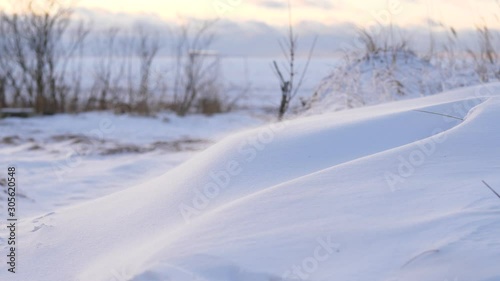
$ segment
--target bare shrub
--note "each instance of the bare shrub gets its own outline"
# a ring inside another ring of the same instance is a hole
[[[198,100],[198,112],[199,112],[206,115],[211,115],[225,111],[222,103],[220,99],[218,98],[203,97]]]
[[[94,62],[93,69],[94,81],[90,91],[88,99],[85,108],[88,110],[96,109],[101,110],[105,110],[110,109],[110,106],[117,102],[119,86],[123,75],[123,63],[119,56],[119,47],[118,37],[120,33],[120,28],[111,27],[96,36],[96,48],[95,53],[99,52],[99,58]]]
[[[160,47],[159,45],[158,36],[147,32],[142,27],[138,27],[136,31],[139,37],[136,51],[139,59],[140,67],[139,75],[140,79],[137,92],[137,100],[135,103],[136,111],[141,114],[148,115],[150,110],[148,102],[151,94],[152,94],[151,83],[151,78],[152,66],[156,57]]]
[[[495,32],[490,29],[486,25],[476,26],[477,44],[477,51],[473,51],[472,49],[469,49],[469,53],[472,57],[475,65],[475,70],[479,77],[482,82],[489,82],[492,78],[500,79],[500,67],[499,63],[500,49],[497,47],[500,42],[499,34]]]
[[[328,76],[324,78],[313,95],[309,100],[303,100],[302,103],[306,110],[313,108],[329,108],[335,110],[339,110],[396,100],[411,96],[422,96],[434,93],[440,85],[426,79],[438,73],[428,58],[419,55],[411,47],[410,40],[401,32],[397,33],[392,26],[388,26],[377,35],[365,29],[358,29],[357,39],[360,44],[354,45],[352,49],[345,49],[341,61]]]
[[[298,81],[296,81],[297,70],[296,69],[296,59],[298,39],[294,32],[291,13],[291,4],[288,0],[289,21],[288,26],[288,35],[280,41],[279,44],[286,62],[280,67],[276,61],[273,61],[273,69],[279,81],[281,96],[280,104],[278,110],[278,120],[282,120],[289,108],[291,102],[295,97],[300,89],[309,65],[311,57],[315,47],[316,41],[316,37],[310,49],[308,58],[305,66],[301,73]]]
[[[172,107],[177,114],[182,116],[187,114],[197,107],[199,112],[203,113],[210,112],[210,114],[217,113],[222,107],[223,102],[221,99],[222,94],[221,91],[222,88],[220,80],[220,63],[218,55],[210,50],[215,35],[212,29],[216,21],[206,21],[199,23],[191,23],[180,26],[176,36],[176,42],[174,47],[174,51],[176,58],[175,68],[176,70],[174,83]],[[222,106],[213,106],[217,103]]]
[[[66,40],[73,13],[72,7],[61,4],[55,0],[21,0],[13,4],[14,13],[8,14],[3,11],[0,15],[0,27],[3,38],[0,42],[3,55],[8,59],[2,61],[2,66],[9,87],[13,93],[13,105],[32,106],[39,113],[49,113],[64,112],[66,100],[72,88],[66,78],[66,69],[68,62],[83,43],[88,33],[88,29],[82,24],[74,32],[73,40]]]
[[[100,50],[98,59],[94,64],[94,81],[85,108],[89,110],[105,110],[112,109],[117,113],[134,113],[142,115],[151,115],[151,100],[156,89],[153,74],[153,67],[160,48],[160,36],[156,32],[140,26],[136,26],[127,32],[113,26],[97,36],[96,48]]]
[[[0,108],[3,108],[7,106],[6,100],[6,96],[5,89],[6,80],[4,76],[0,76]]]

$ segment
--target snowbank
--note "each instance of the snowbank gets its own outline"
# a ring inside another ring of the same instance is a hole
[[[39,218],[25,219],[20,226],[19,267],[16,276],[0,271],[1,280],[86,281],[132,280],[136,281],[185,280],[227,281],[242,280],[401,280],[410,281],[433,280],[466,280],[487,281],[500,280],[500,235],[500,201],[480,183],[483,179],[500,189],[500,168],[498,164],[500,135],[496,120],[500,119],[500,83],[418,99],[305,118],[263,127],[231,136],[157,179],[82,205],[63,209]],[[453,117],[445,117],[428,112],[439,112]]]
[[[334,67],[330,74],[324,78],[310,100],[306,101],[307,114],[315,114],[322,112],[329,112],[400,100],[415,98],[432,95],[458,88],[482,84],[486,81],[499,81],[494,66],[490,66],[482,72],[474,67],[470,58],[439,56],[432,58],[425,57],[405,48],[397,49],[389,49],[363,54],[358,53],[348,54]]]

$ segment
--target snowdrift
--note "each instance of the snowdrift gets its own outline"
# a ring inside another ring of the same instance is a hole
[[[20,230],[17,274],[0,271],[0,280],[46,281],[117,281],[204,280],[208,281],[263,280],[401,280],[410,281],[433,280],[465,280],[488,281],[500,280],[500,201],[481,183],[482,179],[500,190],[500,127],[500,84],[491,84],[418,99],[299,119],[263,127],[229,137],[159,178],[97,200],[23,221]]]
[[[378,104],[388,102],[428,96],[455,89],[482,84],[486,81],[498,82],[496,67],[487,63],[479,71],[473,67],[474,63],[466,59],[459,59],[450,54],[432,58],[420,55],[404,47],[386,49],[382,48],[365,54],[357,52],[347,53],[344,57],[322,81],[310,100],[304,100],[309,115],[324,112],[329,112]]]

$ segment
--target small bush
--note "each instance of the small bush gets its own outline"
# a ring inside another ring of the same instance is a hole
[[[404,37],[404,32],[395,37],[392,29],[383,31],[381,35],[376,36],[365,30],[359,30],[358,37],[360,44],[351,49],[344,50],[343,59],[332,71],[328,76],[324,78],[311,98],[302,102],[305,111],[323,111],[338,110],[412,97],[432,95],[446,90],[488,82],[500,80],[500,38],[499,34],[483,26],[477,28],[477,46],[470,48],[460,42],[459,33],[453,28],[448,28],[446,33],[447,39],[440,48],[435,48],[432,34],[430,38],[430,51],[426,54],[419,53],[411,48],[412,42]]]
[[[223,103],[220,98],[215,97],[211,97],[213,98],[203,98],[199,99],[197,107],[198,108],[198,112],[207,115],[212,115],[226,111],[224,109]]]

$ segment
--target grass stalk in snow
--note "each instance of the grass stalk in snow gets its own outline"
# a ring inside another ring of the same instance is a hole
[[[488,184],[483,180],[482,179],[483,184],[487,187],[500,199],[500,194],[499,194]]]

